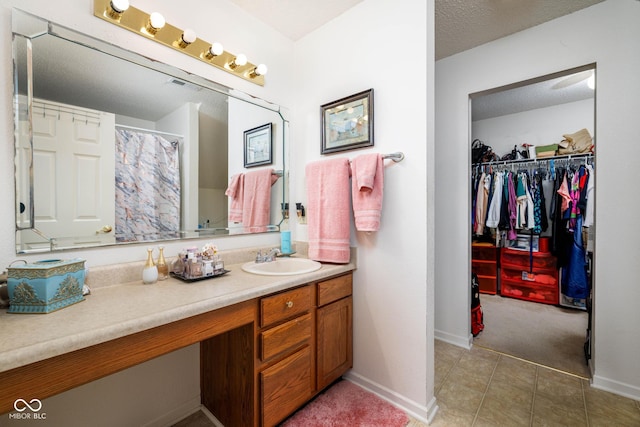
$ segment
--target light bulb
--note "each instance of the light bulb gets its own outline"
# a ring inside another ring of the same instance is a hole
[[[162,14],[154,12],[150,15],[148,24],[146,28],[147,32],[153,35],[157,33],[157,31],[165,26],[166,21]]]
[[[129,1],[127,0],[110,0],[110,5],[113,9],[115,11],[119,13],[121,13],[125,11],[129,8]]]
[[[264,64],[259,64],[256,68],[256,74],[261,75],[266,75],[268,71],[268,69],[266,65]]]
[[[223,45],[217,42],[215,42],[211,45],[210,50],[210,52],[215,56],[221,55],[224,51]]]
[[[186,48],[189,44],[193,43],[197,38],[196,34],[193,30],[189,29],[185,29],[181,37],[178,41],[178,45],[182,48]]]
[[[235,58],[235,62],[237,66],[242,66],[246,65],[247,61],[247,59],[246,55],[242,54],[240,54]]]
[[[232,70],[238,67],[238,66],[242,66],[246,65],[247,61],[247,57],[243,54],[240,54],[233,59],[228,65]]]
[[[217,56],[221,55],[224,51],[223,46],[219,43],[215,42],[202,54],[206,59],[210,60]]]
[[[115,20],[120,20],[122,15],[129,7],[129,0],[111,0],[106,10],[106,15]]]
[[[268,69],[266,65],[264,64],[260,64],[256,67],[255,67],[249,75],[252,79],[259,76],[263,76],[267,73]]]
[[[189,43],[193,43],[196,39],[196,34],[193,30],[189,29],[185,29],[185,30],[183,33],[182,38],[185,42]]]

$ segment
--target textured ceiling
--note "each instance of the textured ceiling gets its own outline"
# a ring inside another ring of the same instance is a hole
[[[446,57],[571,13],[598,3],[604,0],[435,0],[435,42],[436,60]],[[363,0],[229,0],[233,3],[294,41],[313,31],[362,1]],[[397,2],[398,7],[402,7],[402,2]]]
[[[435,42],[436,60],[449,56],[543,23],[593,5],[604,0],[442,0],[435,0]]]

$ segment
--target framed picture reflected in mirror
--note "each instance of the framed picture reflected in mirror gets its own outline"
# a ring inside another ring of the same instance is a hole
[[[272,122],[249,130],[244,132],[244,167],[247,168],[263,165],[272,164],[273,161],[272,156],[273,147],[272,140]]]

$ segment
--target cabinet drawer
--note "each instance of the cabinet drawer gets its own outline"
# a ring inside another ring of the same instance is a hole
[[[497,250],[496,246],[484,244],[472,244],[472,260],[497,260]]]
[[[497,277],[497,265],[495,261],[488,261],[472,260],[472,271],[480,276],[491,276],[495,278]]]
[[[261,348],[261,354],[260,356],[263,361],[288,350],[307,341],[311,337],[312,323],[312,319],[311,314],[307,314],[298,317],[278,326],[269,329],[260,334]]]
[[[312,357],[311,349],[307,346],[280,362],[264,370],[260,374],[262,425],[268,427],[276,425],[306,402],[313,395],[313,381],[311,373]]]
[[[481,293],[492,294],[497,294],[497,276],[478,276],[479,285],[479,289]]]
[[[527,251],[521,251],[510,249],[502,249],[501,264],[507,264],[515,267],[516,268],[520,267],[527,270],[532,267],[535,269],[557,269],[557,261],[556,257],[548,253],[536,252],[530,253]]]
[[[528,271],[520,269],[502,268],[501,271],[501,279],[504,281],[519,282],[523,282],[526,284],[534,286],[556,289],[558,288],[558,270],[546,270],[542,269],[533,271],[529,278],[531,280],[525,280],[522,274]]]
[[[262,298],[260,302],[260,326],[264,327],[290,318],[306,312],[311,308],[311,286],[305,286],[268,297]]]
[[[352,294],[352,274],[350,274],[317,283],[317,290],[318,306],[322,306],[348,296]]]
[[[503,280],[501,283],[501,295],[508,297],[537,302],[555,305],[559,304],[559,296],[557,287],[552,287],[538,286],[534,283],[521,280]]]

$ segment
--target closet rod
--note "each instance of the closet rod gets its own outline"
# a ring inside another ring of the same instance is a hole
[[[542,158],[530,159],[508,160],[501,160],[489,162],[476,163],[471,166],[494,166],[499,165],[522,164],[543,162],[547,162],[553,160],[562,160],[585,159],[589,159],[593,158],[593,153],[583,153],[581,154],[574,154],[555,156]]]
[[[396,153],[391,153],[382,155],[383,159],[390,159],[394,161],[395,162],[399,162],[405,159],[403,158],[405,157],[403,152],[394,152]]]

